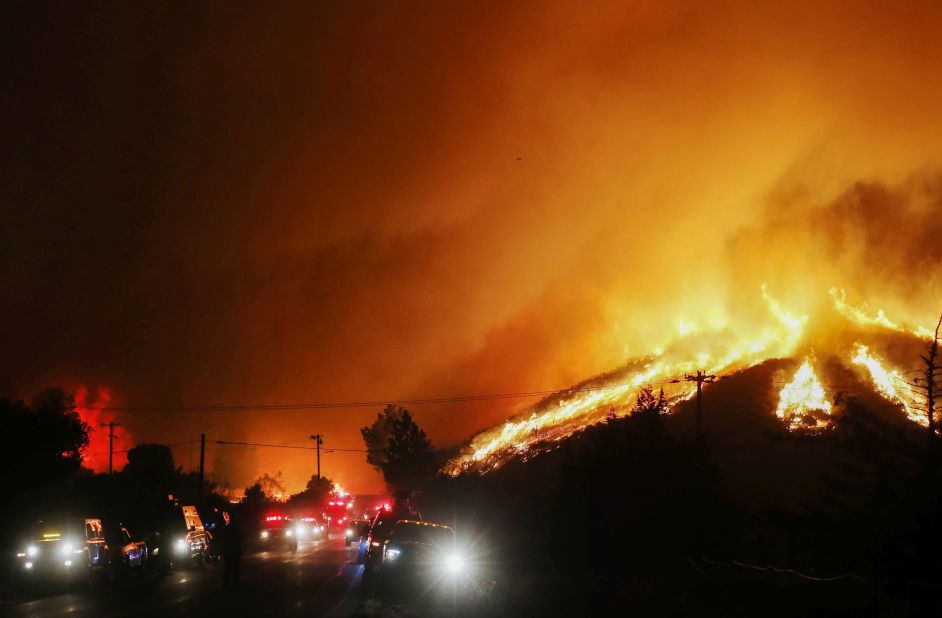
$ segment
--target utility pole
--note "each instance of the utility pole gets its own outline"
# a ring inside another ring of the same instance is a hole
[[[709,375],[699,369],[695,375],[688,374],[684,376],[683,381],[692,382],[696,382],[697,387],[696,404],[696,427],[698,439],[702,440],[704,435],[702,413],[702,387],[704,383],[714,383],[720,378],[715,375]]]
[[[204,470],[205,452],[206,438],[205,433],[201,433],[199,467],[199,475],[198,480],[199,484],[198,489],[198,494],[200,501],[202,501],[204,488]]]
[[[109,428],[109,475],[113,475],[113,454],[114,432],[114,426],[121,426],[121,424],[112,421],[108,423],[103,423],[99,426]]]
[[[310,439],[314,441],[316,446],[316,464],[317,468],[316,477],[319,482],[321,478],[320,463],[320,458],[321,454],[320,449],[323,442],[322,436],[319,434],[311,434]]]

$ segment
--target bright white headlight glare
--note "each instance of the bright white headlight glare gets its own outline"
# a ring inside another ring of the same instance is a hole
[[[38,547],[32,545],[27,548],[26,552],[29,557],[33,557],[37,555],[39,551]]]
[[[176,551],[181,553],[185,551],[187,547],[186,539],[177,539],[175,543],[175,547]]]
[[[70,560],[66,560],[65,559],[64,564],[66,567],[70,567],[72,565],[72,561]]]
[[[33,563],[31,562],[26,562],[24,565],[26,569],[30,569],[33,567]]]
[[[299,526],[295,528],[295,533],[299,538],[305,536],[306,532],[305,528],[303,526]]]
[[[345,532],[345,536],[350,537],[354,536],[353,535],[353,531],[351,529],[347,529]]]
[[[74,547],[73,543],[68,541],[64,541],[61,546],[61,553],[65,555],[72,553]]]
[[[269,532],[266,530],[261,532],[260,536],[264,539],[269,537]]]
[[[393,548],[388,548],[385,553],[385,557],[390,560],[394,560],[398,558],[400,554],[400,550]]]
[[[289,537],[293,536],[294,532],[292,530],[288,529],[285,534]]]
[[[463,569],[464,563],[463,558],[457,554],[453,554],[447,558],[446,565],[450,572],[455,573],[459,572]]]

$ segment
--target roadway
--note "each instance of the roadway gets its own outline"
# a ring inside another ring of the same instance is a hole
[[[66,590],[38,592],[22,591],[0,603],[0,615],[14,617],[39,617],[101,618],[127,616],[326,616],[336,617],[361,615],[370,604],[361,595],[362,567],[356,564],[355,546],[347,549],[339,538],[325,543],[303,543],[296,554],[283,550],[250,553],[243,557],[241,586],[234,589],[223,588],[221,562],[189,567],[162,578],[150,573],[140,576],[132,576],[121,582],[108,582],[84,586],[75,584]]]

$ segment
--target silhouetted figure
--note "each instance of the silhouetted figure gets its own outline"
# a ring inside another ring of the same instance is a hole
[[[222,551],[224,564],[223,575],[225,588],[237,587],[240,582],[241,561],[243,550],[243,538],[240,518],[233,515],[226,526],[221,530],[222,536]]]

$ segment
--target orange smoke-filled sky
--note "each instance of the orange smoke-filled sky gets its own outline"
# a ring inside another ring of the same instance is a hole
[[[938,233],[942,144],[942,6],[935,2],[673,3],[428,2],[116,4],[15,3],[4,8],[6,125],[0,170],[4,223],[0,228],[1,391],[24,398],[46,385],[104,384],[117,405],[237,404],[367,400],[537,390],[565,386],[650,351],[681,319],[718,320],[760,311],[762,282],[787,306],[808,313],[837,284],[856,302],[872,303],[918,323],[929,322],[940,306]],[[304,445],[312,432],[325,435],[325,447],[360,448],[359,432],[378,408],[261,413],[118,412],[131,442],[181,442],[200,438]],[[290,490],[299,488],[314,469],[308,452],[211,446],[206,460],[216,480],[242,487],[260,473],[283,471]],[[436,444],[449,446],[507,417],[522,404],[513,401],[424,406],[413,410]],[[324,456],[323,471],[353,491],[377,490],[382,481],[359,454],[334,453]],[[192,469],[198,453],[193,444],[174,447],[179,464]]]

